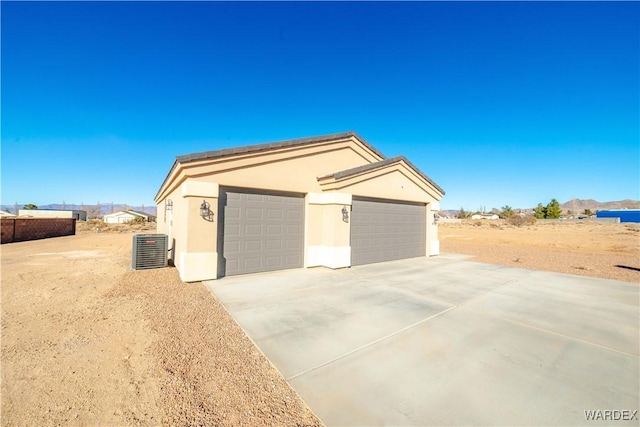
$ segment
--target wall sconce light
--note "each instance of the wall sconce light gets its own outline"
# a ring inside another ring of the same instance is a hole
[[[349,214],[348,210],[346,206],[343,206],[342,211],[341,209],[342,214],[342,218],[343,222],[348,223],[349,221]]]
[[[205,200],[204,199],[202,203],[200,206],[200,216],[204,219],[208,221],[213,221],[213,213],[210,209],[210,204]]]
[[[434,213],[434,219],[433,223],[434,225],[438,225],[439,219],[440,217],[438,213]]]
[[[171,199],[166,199],[165,201],[164,220],[166,222],[167,211],[172,211],[173,205],[173,203]]]

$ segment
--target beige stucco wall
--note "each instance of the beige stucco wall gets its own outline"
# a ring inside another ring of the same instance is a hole
[[[440,202],[434,201],[426,205],[427,210],[426,227],[427,236],[426,243],[426,256],[432,256],[439,255],[440,252],[439,247],[438,226],[434,219],[434,215],[438,213],[440,208],[439,203]]]
[[[345,221],[342,211],[344,207],[350,216],[352,197],[350,193],[308,193],[305,199],[305,267],[323,266],[331,268],[339,268],[351,266],[350,227],[350,217]]]
[[[359,196],[426,203],[439,200],[439,196],[437,190],[427,183],[413,171],[401,163],[392,165],[372,171],[336,180],[331,177],[320,179],[322,191],[341,191],[348,192]]]
[[[181,279],[186,282],[213,279],[217,277],[217,217],[219,188],[217,184],[206,183],[190,180],[169,194],[167,198],[157,205],[158,214],[157,232],[169,235],[169,243],[173,250],[170,256],[180,273]],[[200,206],[203,200],[207,201],[213,214],[213,221],[208,221],[200,216]],[[172,210],[164,214],[166,199],[171,199],[173,203]]]

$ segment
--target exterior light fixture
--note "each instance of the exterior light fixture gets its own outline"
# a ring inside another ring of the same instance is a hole
[[[200,216],[204,219],[208,221],[213,221],[213,212],[211,212],[210,208],[210,204],[205,200],[204,199],[202,203],[200,206]]]
[[[168,211],[172,211],[173,205],[173,203],[171,199],[166,199],[165,201],[164,220],[166,223],[166,219],[167,213]]]
[[[433,223],[434,225],[438,225],[439,220],[440,216],[438,213],[434,213],[434,219]]]
[[[348,210],[346,206],[343,206],[342,211],[341,209],[342,217],[343,222],[348,223],[349,221],[349,214]]]

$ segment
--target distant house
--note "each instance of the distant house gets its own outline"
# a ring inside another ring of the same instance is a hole
[[[3,218],[13,218],[17,216],[11,213],[6,211],[0,210],[0,217]]]
[[[598,219],[603,218],[619,218],[619,222],[633,222],[640,223],[640,209],[621,209],[619,210],[604,210],[596,212],[596,216]]]
[[[104,215],[103,220],[106,223],[111,223],[116,224],[129,222],[137,218],[144,218],[148,222],[156,222],[156,217],[152,215],[143,212],[132,210],[126,210]]]
[[[87,212],[83,210],[67,210],[45,209],[20,209],[18,213],[18,217],[45,218],[73,218],[80,221],[87,221]]]
[[[499,216],[496,214],[486,213],[482,213],[484,214],[476,214],[472,215],[471,219],[475,220],[482,219],[495,220],[499,219]]]

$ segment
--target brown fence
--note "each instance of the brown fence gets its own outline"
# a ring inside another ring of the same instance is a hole
[[[24,241],[54,237],[71,235],[75,235],[76,229],[76,220],[71,218],[0,218],[1,232],[1,244],[6,243]]]

